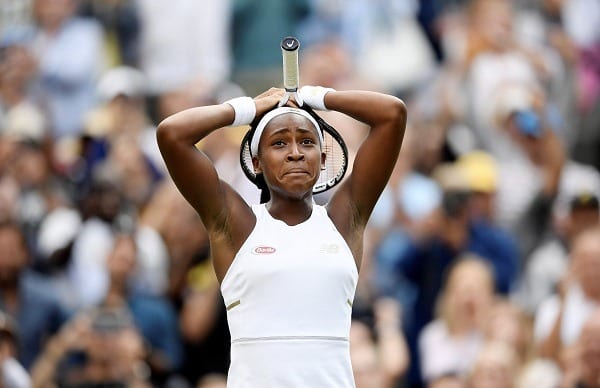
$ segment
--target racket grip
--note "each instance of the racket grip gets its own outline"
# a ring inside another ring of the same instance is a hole
[[[294,37],[287,37],[282,40],[281,45],[283,64],[283,77],[284,87],[287,92],[295,92],[298,90],[299,82],[299,65],[298,61],[299,41]]]

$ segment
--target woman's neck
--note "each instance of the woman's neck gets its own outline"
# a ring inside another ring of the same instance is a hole
[[[291,226],[299,224],[309,219],[312,213],[313,207],[313,201],[311,196],[300,200],[281,200],[273,199],[266,204],[266,209],[273,218],[280,220]]]

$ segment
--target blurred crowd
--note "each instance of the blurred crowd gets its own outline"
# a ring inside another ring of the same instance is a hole
[[[300,83],[344,89],[376,90],[400,96],[408,105],[409,121],[398,164],[374,211],[366,235],[363,265],[353,310],[351,357],[358,388],[513,388],[600,387],[600,0],[1,0],[0,9],[0,385],[8,387],[225,387],[230,352],[225,309],[211,264],[207,235],[199,218],[170,181],[156,144],[155,127],[166,116],[189,107],[219,103],[242,94],[252,96],[281,83],[280,39],[290,34],[300,38]],[[246,128],[225,128],[197,145],[212,159],[221,176],[253,204],[260,195],[239,169],[239,145]],[[334,111],[321,115],[344,135],[352,157],[366,132],[363,125]],[[327,192],[316,199],[327,202]]]

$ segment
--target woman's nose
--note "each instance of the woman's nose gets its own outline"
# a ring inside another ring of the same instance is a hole
[[[290,152],[288,154],[287,159],[290,161],[304,160],[304,155],[301,150],[299,146],[295,143],[294,142],[291,146]]]

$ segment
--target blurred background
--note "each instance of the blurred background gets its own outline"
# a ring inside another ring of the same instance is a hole
[[[600,0],[27,0],[0,1],[0,375],[5,387],[224,387],[230,349],[225,310],[210,262],[210,249],[203,225],[169,180],[155,141],[155,127],[166,116],[190,107],[219,103],[242,94],[253,96],[282,82],[280,40],[289,34],[300,38],[300,83],[337,88],[375,90],[399,96],[408,105],[409,121],[398,164],[366,230],[363,266],[353,310],[351,356],[358,388],[427,387],[600,387]],[[244,178],[238,163],[239,144],[246,128],[228,128],[215,133],[198,145],[214,162],[221,176],[253,204],[259,201],[258,191]],[[321,115],[343,134],[353,155],[367,131],[362,124],[332,111]]]

